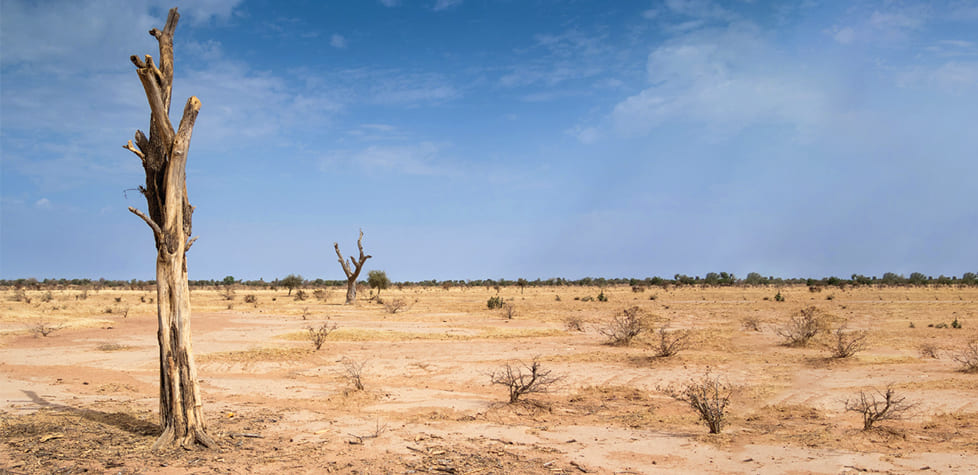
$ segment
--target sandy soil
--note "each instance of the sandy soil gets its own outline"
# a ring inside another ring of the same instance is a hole
[[[102,290],[81,299],[81,290],[27,291],[28,304],[11,288],[0,294],[0,473],[601,473],[978,473],[978,374],[962,372],[954,358],[978,333],[978,289],[868,288],[811,292],[805,287],[780,289],[787,301],[774,302],[775,288],[657,289],[605,288],[608,302],[578,300],[599,294],[597,287],[503,288],[500,296],[517,308],[512,320],[485,307],[493,288],[384,290],[383,299],[404,299],[411,307],[393,315],[364,295],[357,306],[342,306],[343,291],[332,288],[324,300],[297,301],[285,291],[237,289],[231,301],[217,288],[192,292],[194,340],[209,432],[221,442],[220,449],[153,453],[148,450],[158,433],[155,292]],[[868,332],[869,348],[848,359],[831,359],[827,334],[805,347],[786,347],[776,331],[796,311],[814,304],[830,323]],[[654,357],[655,333],[641,335],[628,346],[608,346],[599,330],[617,311],[639,305],[659,323],[691,331],[691,345],[674,357]],[[690,407],[663,392],[701,376],[708,370],[734,386],[725,429],[712,436]],[[525,395],[517,404],[507,404],[507,388],[490,384],[490,373],[507,364],[534,360],[563,378],[546,393]],[[845,411],[845,400],[889,386],[915,405],[904,417],[863,432],[861,415]],[[306,337],[308,328],[328,319],[338,326],[318,352]],[[345,368],[350,361],[364,363],[362,392],[355,390]],[[42,338],[31,333],[42,323],[60,329]],[[566,328],[570,317],[584,321],[584,332]],[[921,355],[922,344],[937,349],[937,359]],[[760,332],[743,327],[747,317],[760,322]],[[936,328],[957,319],[963,329]],[[243,302],[248,293],[256,296],[257,305]]]

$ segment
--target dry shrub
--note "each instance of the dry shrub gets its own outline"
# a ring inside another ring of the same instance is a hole
[[[303,301],[307,299],[308,298],[308,294],[303,290],[300,289],[296,291],[294,298],[295,301]]]
[[[317,289],[313,291],[313,297],[318,300],[322,302],[326,302],[328,299],[329,295],[327,291],[323,289]]]
[[[226,286],[228,287],[225,287],[222,293],[223,298],[228,301],[234,300],[235,296],[235,292],[230,286]]]
[[[105,352],[125,350],[129,348],[128,346],[117,343],[100,343],[96,348],[100,351],[107,351]]]
[[[969,342],[963,350],[955,354],[952,358],[961,365],[961,371],[969,373],[974,373],[978,372],[978,339]]]
[[[833,358],[849,358],[857,353],[866,349],[868,333],[867,331],[846,331],[846,325],[842,325],[833,332],[834,338],[833,343],[830,347]]]
[[[63,328],[63,324],[54,325],[44,320],[38,320],[28,329],[35,338],[39,337],[37,336],[45,337]]]
[[[516,306],[512,303],[506,303],[502,305],[501,311],[504,317],[508,319],[513,319],[517,314]]]
[[[712,376],[708,369],[701,379],[691,381],[679,387],[668,387],[662,392],[675,399],[686,403],[697,412],[701,420],[708,426],[710,433],[719,434],[723,427],[732,393],[732,386],[728,383],[721,381],[719,376]]]
[[[577,315],[571,315],[564,318],[564,324],[566,329],[570,331],[585,332],[585,322],[583,318]]]
[[[342,363],[344,367],[346,379],[352,384],[355,390],[360,391],[364,390],[364,386],[362,382],[362,377],[363,371],[367,364],[368,360],[355,360],[348,358],[343,358]]]
[[[599,332],[608,338],[607,344],[614,346],[626,346],[630,344],[631,340],[647,329],[647,316],[644,310],[634,305],[633,307],[622,310],[613,317],[606,326],[599,329]]]
[[[918,347],[918,351],[921,357],[924,358],[939,359],[939,349],[937,345],[930,343],[923,343]]]
[[[246,303],[253,304],[256,309],[258,305],[258,300],[255,294],[249,294],[244,297],[244,302]]]
[[[382,301],[384,307],[386,312],[390,314],[395,314],[400,311],[404,311],[408,309],[408,305],[407,301],[401,298],[394,298],[396,299]]]
[[[783,345],[795,347],[806,346],[811,339],[824,330],[826,325],[824,316],[820,310],[813,306],[810,306],[800,310],[795,314],[791,316],[786,324],[776,330],[776,333],[784,339]]]
[[[496,371],[490,373],[491,384],[496,384],[506,386],[509,392],[509,404],[517,403],[520,396],[531,393],[547,393],[551,386],[563,378],[553,374],[551,370],[544,370],[536,357],[529,365],[521,362],[517,364],[508,364]]]
[[[29,304],[31,303],[31,299],[23,289],[17,289],[14,294],[10,296],[9,300],[16,302],[23,302]]]
[[[753,316],[749,316],[742,319],[741,323],[743,329],[758,332],[762,332],[761,326],[761,322],[759,318]]]
[[[887,420],[897,420],[902,418],[916,405],[906,402],[906,397],[897,395],[891,384],[883,391],[867,392],[861,391],[857,398],[845,401],[845,407],[847,411],[860,413],[863,418],[863,431],[870,430],[876,422]]]
[[[690,331],[685,329],[684,330],[668,331],[667,325],[659,327],[658,335],[659,337],[656,352],[656,357],[672,357],[688,347],[689,343]]]
[[[336,330],[337,326],[336,323],[330,322],[328,320],[319,327],[320,328],[308,327],[309,336],[308,337],[317,351],[319,350],[324,343],[330,333]]]

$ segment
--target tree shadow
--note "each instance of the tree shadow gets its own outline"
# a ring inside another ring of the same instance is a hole
[[[79,408],[49,402],[33,391],[21,390],[32,402],[42,408],[66,412],[73,414],[93,422],[112,426],[129,433],[142,436],[159,436],[162,432],[158,424],[146,421],[124,412],[104,412],[91,409]]]

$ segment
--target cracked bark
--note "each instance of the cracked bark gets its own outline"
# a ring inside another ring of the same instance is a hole
[[[130,211],[147,223],[153,232],[157,254],[156,269],[158,313],[158,338],[160,354],[160,420],[162,434],[152,446],[153,450],[178,446],[190,448],[198,444],[212,449],[218,445],[205,431],[199,385],[191,342],[190,317],[191,313],[187,271],[186,252],[197,237],[191,238],[193,206],[189,205],[185,168],[193,128],[201,103],[194,95],[187,100],[178,128],[174,130],[169,118],[173,71],[173,35],[180,15],[174,7],[169,12],[163,32],[155,28],[149,31],[159,42],[159,68],[155,65],[152,56],[146,55],[143,60],[134,55],[131,59],[144,89],[151,111],[149,137],[137,129],[134,139],[122,146],[140,158],[146,175],[145,185],[138,188],[147,201],[147,214],[130,206]]]

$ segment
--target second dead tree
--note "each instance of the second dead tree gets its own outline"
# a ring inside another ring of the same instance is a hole
[[[353,265],[352,269],[343,257],[339,249],[338,243],[334,242],[334,248],[337,255],[338,259],[347,278],[347,291],[345,304],[353,304],[356,299],[356,281],[361,272],[363,265],[367,259],[371,258],[372,256],[364,254],[362,243],[363,233],[361,229],[357,243],[359,251],[359,260],[350,255],[350,261]]]

